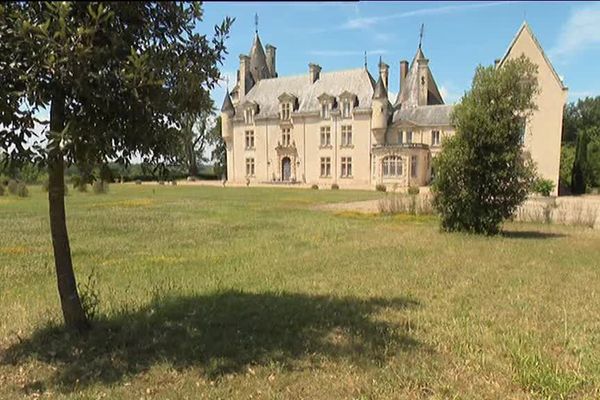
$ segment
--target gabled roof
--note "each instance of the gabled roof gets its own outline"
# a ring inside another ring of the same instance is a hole
[[[309,78],[308,73],[300,75],[265,79],[259,80],[244,98],[248,101],[255,101],[259,106],[259,115],[277,117],[279,110],[279,102],[278,97],[285,93],[296,96],[298,100],[297,112],[318,112],[320,108],[319,96],[325,93],[337,98],[346,91],[356,95],[359,108],[371,108],[373,91],[373,79],[369,72],[363,68],[355,69],[330,72],[321,72],[319,79],[312,83]]]
[[[424,55],[420,47],[419,47],[411,63],[406,77],[403,83],[403,87],[401,87],[394,105],[395,108],[402,107],[402,108],[418,106],[418,95],[419,91],[418,72],[418,60],[427,60]],[[444,104],[444,102],[429,67],[427,66],[428,94],[427,105],[433,105]]]
[[[441,105],[435,105],[421,106],[410,108],[405,108],[395,111],[392,120],[393,124],[401,124],[406,122],[420,126],[450,126],[450,115],[454,106],[443,104]]]
[[[505,62],[511,51],[521,35],[525,33],[529,34],[537,48],[542,55],[544,60],[562,89],[563,90],[569,90],[564,84],[562,80],[550,62],[543,49],[533,32],[529,26],[526,21],[524,21],[517,32],[500,61],[499,60],[498,67],[499,67]]]

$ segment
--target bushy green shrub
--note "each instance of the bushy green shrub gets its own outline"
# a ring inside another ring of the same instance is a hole
[[[29,195],[29,191],[25,183],[23,182],[19,182],[17,185],[16,194],[17,196],[22,197],[28,197]]]
[[[143,182],[139,179],[135,180],[135,182],[136,185],[141,185],[142,183]]]
[[[554,183],[550,180],[541,178],[537,178],[534,182],[532,189],[533,193],[538,193],[544,196],[548,197],[554,188]]]
[[[331,190],[337,190],[339,189],[339,185],[335,183],[334,182],[331,186]]]
[[[381,192],[385,192],[387,191],[387,187],[383,184],[377,184],[376,186],[376,190]]]
[[[9,193],[16,196],[18,187],[18,182],[14,179],[10,179],[8,182],[7,187]]]
[[[106,182],[101,180],[97,180],[93,182],[92,188],[94,193],[97,194],[104,194],[108,192],[108,186],[109,186],[108,182]]]
[[[409,195],[418,195],[420,191],[419,187],[417,186],[410,186],[407,191]]]
[[[316,190],[320,189],[318,188],[320,187],[316,184],[313,184],[311,187],[311,189]]]

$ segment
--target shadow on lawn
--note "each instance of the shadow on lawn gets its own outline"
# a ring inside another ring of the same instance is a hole
[[[503,237],[518,239],[545,239],[566,237],[566,235],[561,233],[544,232],[536,231],[521,231],[518,230],[514,231],[503,231],[499,234]]]
[[[406,334],[405,328],[377,320],[373,315],[386,308],[396,310],[418,305],[414,300],[399,298],[390,300],[376,299],[341,298],[295,294],[255,294],[230,291],[204,296],[166,298],[152,303],[139,311],[97,321],[92,331],[84,335],[75,335],[57,327],[49,327],[35,333],[29,338],[7,350],[2,362],[11,365],[37,360],[50,365],[56,372],[49,382],[31,382],[25,391],[42,391],[49,386],[57,386],[61,391],[70,392],[88,384],[116,382],[128,376],[142,373],[156,364],[166,364],[180,370],[190,367],[199,367],[206,377],[213,379],[225,374],[243,372],[251,365],[267,365],[274,362],[289,364],[302,357],[350,358],[357,362],[377,362],[395,353],[416,347],[418,343]]]

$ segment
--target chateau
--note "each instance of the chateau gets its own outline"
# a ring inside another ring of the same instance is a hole
[[[445,104],[420,43],[411,62],[400,61],[399,91],[395,100],[389,97],[389,66],[380,59],[377,80],[364,68],[327,72],[315,64],[309,64],[307,73],[299,76],[279,77],[276,70],[276,48],[268,44],[263,48],[257,31],[249,55],[241,55],[236,85],[225,97],[221,111],[222,133],[227,149],[227,178],[232,182],[289,183],[306,183],[328,187],[335,182],[341,187],[373,187],[377,184],[396,185],[400,187],[428,185],[434,175],[431,161],[441,149],[441,141],[455,132],[450,122],[451,105]],[[537,164],[539,175],[555,182],[555,195],[558,187],[562,117],[567,91],[527,24],[523,23],[504,55],[495,63],[499,68],[508,59],[525,55],[538,66],[540,92],[536,98],[538,108],[526,123],[523,135],[523,145]]]

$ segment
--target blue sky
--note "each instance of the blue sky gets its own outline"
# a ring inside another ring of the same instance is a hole
[[[502,56],[523,20],[526,19],[558,72],[569,88],[569,102],[581,97],[600,95],[600,2],[408,2],[270,3],[263,2],[241,3],[212,2],[204,4],[204,21],[197,29],[212,34],[213,26],[227,16],[236,18],[227,44],[229,51],[221,72],[233,82],[239,65],[239,54],[248,53],[253,40],[255,12],[259,17],[259,33],[263,45],[269,43],[277,47],[277,69],[280,76],[308,73],[308,62],[318,63],[326,71],[361,67],[364,63],[364,51],[368,51],[368,66],[373,76],[377,76],[377,63],[380,55],[390,66],[390,91],[398,92],[399,60],[411,60],[417,48],[421,22],[425,25],[423,43],[424,54],[430,59],[430,67],[447,103],[457,101],[465,90],[469,88],[475,67],[479,64],[489,65]],[[220,107],[224,93],[224,87],[213,90],[216,105]]]

